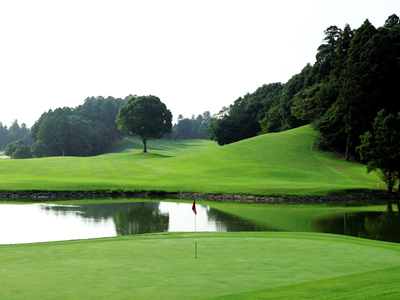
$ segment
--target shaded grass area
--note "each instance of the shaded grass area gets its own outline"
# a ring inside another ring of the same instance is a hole
[[[138,149],[140,142],[137,138],[129,137],[124,146],[137,149],[131,153],[118,153],[93,157],[54,157],[38,159],[16,160],[0,160],[0,171],[1,189],[10,191],[27,190],[39,190],[94,191],[98,190],[115,191],[145,191],[190,192],[226,194],[278,195],[324,195],[356,190],[375,191],[378,182],[384,186],[375,174],[367,174],[365,166],[341,161],[312,149],[316,133],[309,125],[284,132],[263,135],[220,147],[214,142],[202,140],[156,140],[149,143],[149,153],[145,154]],[[120,147],[119,152],[125,152]]]
[[[326,234],[249,232],[245,233],[198,233],[198,259],[194,258],[194,234],[155,234],[79,241],[0,246],[0,277],[0,293],[2,298],[11,299],[19,298],[46,299],[80,298],[101,299],[117,298],[154,299],[203,299],[217,297],[235,299],[269,297],[286,298],[323,296],[329,298],[355,295],[360,298],[374,295],[399,296],[400,292],[397,283],[400,272],[400,245]],[[384,289],[379,283],[384,283]]]

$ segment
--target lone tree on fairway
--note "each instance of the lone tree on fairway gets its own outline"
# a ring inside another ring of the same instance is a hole
[[[148,139],[149,140],[160,138],[167,133],[171,133],[172,123],[172,115],[164,103],[162,103],[158,97],[149,95],[151,96],[141,96],[137,97],[133,96],[127,100],[123,106],[119,110],[116,120],[116,122],[120,131],[138,135],[141,139],[143,143],[143,152],[147,152],[147,148],[146,144]]]

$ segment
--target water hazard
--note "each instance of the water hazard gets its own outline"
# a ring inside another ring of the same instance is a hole
[[[202,205],[197,205],[197,217],[191,210],[191,204],[185,203],[161,202],[131,202],[127,203],[110,203],[77,205],[31,204],[23,204],[19,205],[9,204],[0,204],[0,244],[11,244],[84,239],[159,232],[197,232],[207,231],[211,232],[220,231],[250,231],[265,230],[265,228],[257,226],[239,218]]]
[[[96,238],[159,232],[198,232],[257,231],[274,231],[278,229],[262,227],[237,217],[203,205],[197,205],[197,216],[192,212],[190,203],[159,202],[102,203],[77,205],[59,205],[42,203],[28,204],[0,204],[0,244],[13,244],[68,240]],[[363,212],[342,214],[324,219],[312,221],[313,232],[333,233],[394,242],[400,242],[400,219],[398,213]]]

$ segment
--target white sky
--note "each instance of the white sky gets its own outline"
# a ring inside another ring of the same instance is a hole
[[[252,92],[265,83],[286,82],[309,62],[314,63],[317,49],[324,37],[324,30],[332,24],[342,28],[347,23],[355,30],[367,19],[376,27],[382,26],[389,15],[394,13],[400,16],[400,0],[275,0],[253,1],[218,0],[182,1],[169,0],[151,1],[94,0],[42,1],[0,0],[0,122],[9,127],[14,119],[31,127],[44,111],[64,106],[75,107],[83,103],[87,96],[124,97],[130,94],[158,96],[172,112],[175,121],[180,113],[185,117],[196,116],[207,110],[214,114],[224,106],[228,106],[241,96]]]

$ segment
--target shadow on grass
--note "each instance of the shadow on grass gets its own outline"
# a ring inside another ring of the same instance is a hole
[[[156,153],[146,152],[147,153],[143,152],[139,152],[141,153],[136,153],[133,155],[137,156],[141,156],[141,158],[146,158],[150,159],[155,158],[167,158],[174,157],[169,155],[164,155]]]

